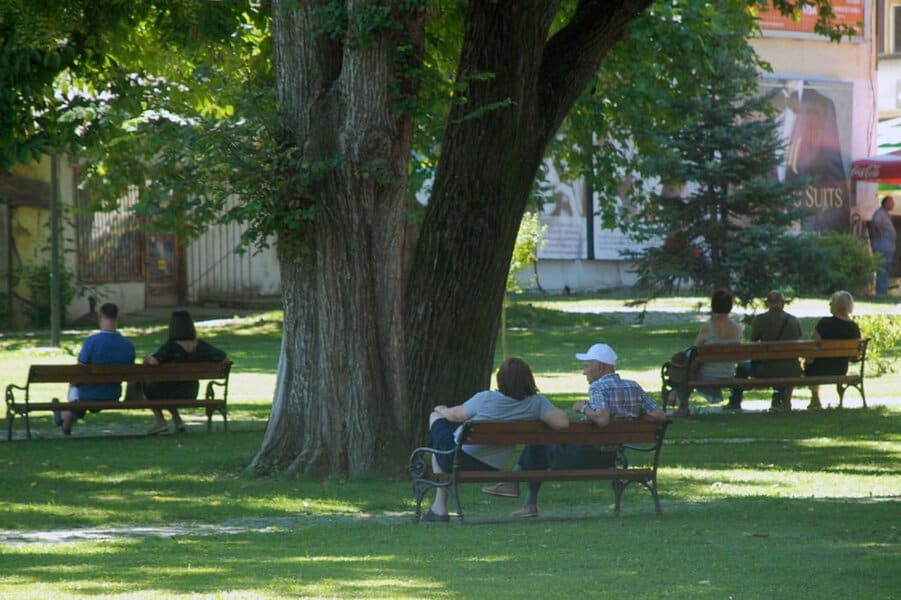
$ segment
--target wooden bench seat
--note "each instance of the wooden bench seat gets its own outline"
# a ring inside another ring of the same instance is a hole
[[[661,511],[657,488],[657,469],[663,441],[668,423],[640,420],[615,420],[602,429],[589,422],[572,423],[566,429],[554,430],[541,421],[469,421],[464,423],[460,438],[461,442],[455,449],[443,452],[427,447],[416,448],[411,455],[409,465],[416,504],[415,521],[420,521],[422,500],[428,491],[441,487],[446,488],[456,503],[459,520],[463,522],[463,512],[457,486],[466,483],[488,483],[500,481],[612,481],[615,500],[614,513],[619,514],[623,492],[628,485],[636,483],[651,492],[658,515]],[[464,444],[478,444],[514,446],[523,445],[575,444],[607,447],[616,454],[616,466],[612,468],[515,471],[511,470],[466,471],[461,468],[460,447]],[[454,454],[452,473],[444,474],[431,472],[431,456],[438,454]],[[647,464],[637,467],[630,466],[629,458],[644,452]]]
[[[861,396],[862,404],[866,408],[864,385],[866,350],[869,339],[858,340],[841,340],[757,342],[738,344],[708,344],[697,347],[690,355],[687,368],[688,380],[684,383],[673,380],[675,370],[669,361],[661,367],[662,397],[666,398],[680,387],[688,388],[689,392],[698,388],[720,388],[762,389],[773,387],[798,387],[836,384],[839,400],[839,407],[843,407],[843,395],[848,388],[856,388]],[[695,376],[703,363],[718,362],[736,363],[743,360],[757,361],[793,359],[817,359],[821,358],[848,358],[854,365],[853,371],[845,375],[830,375],[783,377],[766,378],[753,376],[746,379],[736,378],[701,380]]]
[[[30,413],[38,411],[97,410],[139,410],[180,408],[205,408],[207,416],[207,430],[211,429],[212,415],[217,411],[222,417],[227,432],[227,403],[228,385],[231,363],[215,362],[199,362],[195,363],[169,363],[158,365],[133,364],[125,365],[31,365],[25,385],[10,384],[6,386],[7,426],[8,439],[12,439],[14,419],[18,415],[24,417],[27,438],[31,440]],[[45,384],[90,384],[131,382],[189,381],[207,380],[203,399],[178,399],[126,401],[83,401],[73,404],[64,399],[59,402],[42,401],[34,403],[32,385]],[[217,398],[217,388],[221,392]]]

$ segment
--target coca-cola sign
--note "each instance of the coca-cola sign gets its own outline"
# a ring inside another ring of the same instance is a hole
[[[880,165],[876,164],[870,164],[866,165],[857,165],[852,167],[851,172],[851,179],[858,180],[878,180],[880,176]]]

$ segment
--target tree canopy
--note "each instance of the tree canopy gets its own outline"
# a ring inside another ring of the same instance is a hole
[[[61,0],[51,6],[19,0],[0,0],[3,64],[43,65],[15,70],[3,97],[3,137],[15,143],[1,148],[4,166],[51,149],[70,149],[89,158],[93,177],[111,197],[128,185],[139,187],[146,210],[188,234],[222,215],[249,223],[248,241],[277,243],[285,309],[285,332],[272,413],[264,441],[251,469],[361,473],[389,454],[385,444],[405,447],[421,436],[432,404],[456,404],[488,384],[510,257],[535,176],[548,147],[580,98],[609,107],[633,84],[620,72],[597,79],[598,68],[651,4],[650,0],[547,0],[359,2],[338,1],[250,3],[179,0],[141,2]],[[416,238],[406,238],[413,181],[431,178],[430,198]],[[830,2],[774,2],[781,11],[817,5],[823,32],[829,29]],[[687,29],[709,3],[680,2],[654,10],[685,12]],[[39,52],[65,51],[58,64]],[[234,191],[241,200],[231,209],[223,201]]]

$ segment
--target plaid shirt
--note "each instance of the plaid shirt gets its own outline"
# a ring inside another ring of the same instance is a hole
[[[612,418],[636,418],[643,414],[648,413],[658,408],[656,404],[640,386],[634,381],[621,379],[617,373],[611,373],[591,382],[589,389],[589,406],[596,411],[603,410],[608,412]]]

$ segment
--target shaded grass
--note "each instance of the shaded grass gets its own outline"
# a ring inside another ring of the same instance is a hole
[[[525,301],[511,301],[507,309],[506,319],[508,328],[521,328],[538,329],[552,327],[600,327],[613,324],[617,321],[606,315],[598,313],[576,312],[562,312],[557,308]]]
[[[77,596],[117,594],[173,597],[190,593],[225,597],[355,597],[378,598],[536,597],[723,598],[826,597],[889,598],[896,592],[897,533],[883,526],[897,515],[897,504],[836,499],[819,501],[742,498],[672,510],[659,519],[646,513],[626,514],[620,519],[586,516],[558,520],[552,517],[532,522],[483,523],[465,527],[419,527],[404,523],[361,518],[348,522],[306,521],[295,526],[227,536],[122,539],[103,544],[89,543],[4,548],[3,553],[13,567],[2,584],[6,592]]]
[[[468,525],[417,526],[411,523],[413,501],[402,461],[394,471],[357,479],[247,479],[242,470],[260,446],[274,383],[280,336],[277,317],[264,316],[200,331],[203,338],[229,351],[237,362],[232,379],[231,433],[202,434],[196,413],[186,436],[122,437],[121,432],[142,431],[150,416],[111,412],[90,416],[82,431],[100,436],[62,438],[46,416],[34,418],[37,440],[0,444],[3,508],[0,515],[0,556],[5,566],[0,596],[73,597],[117,595],[148,598],[196,595],[233,598],[284,597],[596,597],[887,598],[898,593],[898,501],[901,491],[901,414],[897,406],[795,413],[787,416],[703,414],[671,425],[663,452],[660,486],[664,515],[656,518],[648,492],[635,488],[627,489],[621,518],[613,517],[610,484],[574,482],[545,484],[541,493],[542,518],[524,523],[505,517],[517,501],[482,495],[477,486],[465,486],[461,493]],[[601,339],[614,345],[621,355],[621,370],[653,392],[659,384],[659,365],[694,336],[697,324],[686,317],[684,325],[626,325],[604,318],[539,313],[543,326],[509,333],[511,352],[529,359],[543,387],[561,407],[583,397],[587,385],[572,354]],[[29,362],[72,361],[71,353],[38,350],[43,341],[23,336],[0,339],[0,380],[23,381]],[[23,542],[32,533],[65,536],[78,528],[119,528],[93,541]],[[140,354],[153,351],[163,336],[159,323],[132,330]],[[894,398],[899,376],[892,374],[868,382],[868,389]],[[63,338],[76,349],[85,332],[74,332]]]

